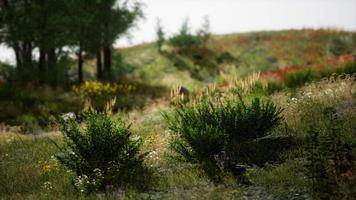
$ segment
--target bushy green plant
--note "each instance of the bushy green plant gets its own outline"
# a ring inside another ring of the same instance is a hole
[[[339,56],[345,54],[350,54],[353,52],[354,48],[354,44],[355,44],[353,40],[354,40],[355,36],[351,35],[340,35],[342,36],[335,37],[332,39],[329,45],[329,52],[336,56]]]
[[[285,85],[282,83],[280,83],[273,81],[269,82],[268,83],[266,89],[266,90],[268,94],[273,94],[271,93],[282,91],[284,88],[285,90]]]
[[[21,124],[21,132],[25,134],[33,134],[37,132],[40,128],[38,121],[33,115],[29,114],[25,114],[21,115],[16,118],[16,122],[19,124]]]
[[[329,124],[328,130],[319,130],[313,126],[310,127],[305,150],[306,154],[306,165],[305,163],[306,174],[309,180],[311,192],[315,199],[349,199],[355,195],[356,184],[355,183],[356,177],[355,144],[347,138],[341,127],[343,124],[333,107],[325,109],[325,114]]]
[[[352,75],[356,73],[356,62],[352,62],[347,64],[346,65],[343,70],[344,73],[347,74]]]
[[[189,48],[193,46],[201,46],[206,44],[207,40],[208,31],[199,31],[198,34],[195,35],[190,32],[189,21],[187,20],[185,20],[181,27],[180,32],[169,39],[169,43],[173,46],[177,48]]]
[[[248,161],[240,158],[239,155],[245,154],[244,149],[240,148],[245,144],[259,138],[267,136],[272,128],[279,124],[282,119],[281,113],[282,109],[279,108],[270,101],[262,102],[257,98],[253,99],[249,105],[244,102],[241,97],[237,100],[230,100],[226,102],[213,102],[208,100],[204,100],[191,106],[186,106],[182,104],[178,104],[171,115],[166,113],[164,116],[167,122],[169,129],[177,135],[172,142],[171,147],[177,154],[180,159],[191,162],[196,162],[201,163],[210,177],[217,178],[219,171],[230,171],[235,173],[237,163]],[[253,158],[248,160],[253,162]]]
[[[122,119],[115,121],[106,113],[100,113],[90,112],[85,115],[85,128],[80,128],[78,124],[73,119],[68,122],[61,121],[62,127],[62,131],[65,136],[66,145],[60,148],[61,152],[57,157],[61,163],[71,170],[76,174],[76,178],[74,182],[76,187],[83,191],[87,191],[104,190],[106,186],[111,185],[116,187],[120,187],[130,183],[139,186],[144,186],[144,176],[145,168],[143,164],[144,159],[147,153],[139,153],[143,142],[140,138],[134,138],[129,128]]]
[[[296,88],[302,86],[306,83],[310,82],[316,79],[316,73],[310,70],[304,70],[302,71],[290,73],[287,76],[285,80],[285,85],[290,88]]]

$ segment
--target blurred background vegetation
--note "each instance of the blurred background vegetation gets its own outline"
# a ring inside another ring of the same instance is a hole
[[[350,199],[356,195],[356,102],[355,78],[356,68],[356,32],[331,29],[310,29],[254,32],[222,35],[211,34],[209,20],[205,18],[199,30],[193,32],[187,19],[176,33],[168,34],[159,22],[157,26],[157,41],[124,48],[114,48],[112,44],[130,30],[143,15],[142,4],[110,0],[76,1],[6,0],[1,2],[0,13],[0,41],[16,53],[16,65],[0,63],[0,199],[95,199],[99,197],[131,199]],[[103,176],[98,180],[92,169],[109,167],[108,172],[122,173],[129,182],[140,178],[137,173],[145,173],[148,178],[137,188],[114,176]],[[74,117],[71,122],[74,128],[62,129],[66,123],[57,121],[68,116]],[[114,161],[122,162],[128,166],[140,166],[138,171],[116,165]],[[75,185],[84,180],[82,175],[90,175],[90,184]],[[133,154],[127,157],[121,147],[129,148]],[[88,115],[88,111],[94,111],[99,115]],[[107,152],[104,159],[99,152]]]

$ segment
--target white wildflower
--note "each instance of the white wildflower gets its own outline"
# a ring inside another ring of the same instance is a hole
[[[60,117],[62,117],[64,121],[69,121],[67,120],[74,119],[75,121],[76,117],[75,113],[71,112],[64,114]]]

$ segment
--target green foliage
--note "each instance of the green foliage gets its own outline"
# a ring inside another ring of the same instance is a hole
[[[310,127],[306,145],[306,160],[305,169],[310,182],[311,190],[312,194],[315,199],[349,199],[356,194],[355,193],[356,185],[354,181],[356,178],[355,170],[356,166],[355,157],[355,143],[348,139],[345,133],[342,129],[343,123],[333,108],[327,108],[325,111],[326,118],[328,119],[328,129],[323,131],[317,129],[313,126]]]
[[[198,31],[197,35],[192,34],[189,25],[189,21],[187,18],[182,25],[180,30],[178,34],[173,36],[169,39],[169,43],[173,46],[177,48],[182,48],[182,49],[186,48],[190,48],[194,46],[205,46],[210,34],[209,31],[209,23],[207,20],[203,26],[202,30]]]
[[[37,132],[40,128],[37,118],[30,114],[25,114],[18,116],[16,119],[16,123],[21,124],[21,132],[25,134],[33,134]]]
[[[326,67],[320,70],[307,69],[305,70],[294,72],[288,73],[284,81],[284,85],[289,88],[294,89],[301,86],[314,81],[318,81],[324,78],[328,78],[334,76],[334,77],[340,75],[353,75],[356,71],[356,66],[355,62],[350,62],[341,67]]]
[[[183,24],[179,33],[175,35],[168,39],[167,43],[168,45],[164,48],[160,48],[160,54],[172,61],[174,66],[181,70],[188,70],[192,78],[202,81],[209,82],[220,73],[220,69],[218,67],[218,62],[223,63],[225,60],[224,56],[220,56],[213,50],[207,47],[207,43],[210,37],[210,27],[208,19],[206,18],[202,28],[196,34],[192,34],[187,19]],[[230,57],[225,59],[227,60],[231,58]]]
[[[157,41],[156,41],[158,49],[159,49],[160,52],[161,48],[165,41],[165,34],[163,30],[163,28],[161,24],[161,22],[159,19],[157,22],[157,28],[156,32],[157,36]]]
[[[285,85],[282,83],[280,83],[272,81],[273,82],[268,82],[266,90],[268,94],[273,94],[271,93],[282,91],[284,88],[285,90]]]
[[[109,0],[101,1],[94,0],[86,1],[82,0],[72,1],[59,0],[53,1],[45,1],[33,0],[31,1],[21,0],[15,1],[5,1],[1,3],[0,14],[2,27],[0,25],[1,38],[1,42],[5,42],[8,46],[14,50],[16,58],[16,81],[27,84],[28,83],[49,84],[55,86],[66,83],[68,68],[68,54],[64,53],[64,47],[71,49],[78,57],[78,72],[79,80],[82,81],[82,68],[84,51],[87,55],[97,55],[97,53],[103,51],[104,69],[104,75],[108,77],[114,77],[111,73],[112,63],[111,52],[112,44],[130,28],[132,27],[137,19],[142,16],[141,6],[138,2],[130,3],[120,0]],[[39,58],[35,60],[32,55],[36,48],[39,52]]]
[[[304,84],[312,81],[315,80],[315,74],[313,71],[309,70],[305,70],[303,71],[291,73],[288,74],[285,80],[285,85],[290,88],[296,88],[304,85]]]
[[[20,88],[16,86],[5,84],[0,89],[0,108],[3,112],[0,112],[0,119],[1,121],[11,125],[22,125],[23,130],[22,131],[26,133],[35,133],[46,128],[50,122],[49,118],[56,118],[64,113],[72,112],[79,113],[83,108],[83,100],[79,98],[73,93],[64,92],[62,89],[54,90],[48,87],[30,88]]]
[[[244,150],[241,146],[256,139],[267,136],[272,129],[279,124],[282,119],[281,114],[282,110],[269,101],[263,103],[257,98],[253,99],[250,105],[246,104],[240,97],[237,101],[233,101],[213,103],[212,101],[204,100],[192,106],[185,106],[179,103],[172,115],[166,114],[164,115],[170,130],[174,132],[176,136],[171,144],[171,148],[178,154],[179,158],[191,162],[200,162],[203,166],[210,177],[214,179],[219,178],[219,170],[225,170],[234,172],[237,163],[253,161],[254,162],[253,158],[243,159],[239,155],[244,154]]]
[[[82,130],[74,119],[68,122],[62,121],[62,131],[66,138],[66,147],[60,148],[61,153],[56,156],[62,164],[74,171],[77,177],[74,181],[75,186],[81,190],[90,192],[98,190],[104,190],[106,186],[111,185],[117,187],[121,187],[128,184],[132,184],[138,186],[143,187],[145,183],[146,170],[143,164],[144,159],[147,153],[139,153],[143,142],[140,138],[134,138],[129,128],[121,118],[117,122],[111,119],[109,115],[104,113],[89,113],[85,115],[86,127]]]
[[[249,178],[254,185],[262,187],[266,189],[268,193],[273,195],[276,199],[309,199],[309,196],[306,190],[306,181],[302,169],[303,168],[302,163],[290,160],[278,165],[270,165],[263,168],[255,168],[247,172],[246,176]]]
[[[343,35],[336,37],[334,37],[331,41],[329,45],[329,50],[333,55],[338,56],[346,54],[352,54],[355,47],[355,38],[356,38],[355,34],[349,34],[347,35]]]
[[[343,69],[343,72],[346,74],[352,75],[356,73],[356,62],[352,62],[347,64],[346,65]]]

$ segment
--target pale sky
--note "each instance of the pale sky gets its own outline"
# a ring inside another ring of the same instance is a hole
[[[156,35],[155,30],[157,18],[160,18],[165,31],[171,34],[178,30],[185,18],[189,18],[193,30],[197,29],[202,25],[204,15],[209,17],[212,32],[216,34],[222,34],[240,32],[267,30],[298,29],[303,28],[327,28],[331,27],[354,31],[356,31],[356,0],[141,0],[146,6],[144,7],[145,19],[138,22],[137,28],[131,30],[131,39],[121,39],[115,46],[127,46],[155,40]],[[13,61],[12,51],[0,46],[0,61]]]

